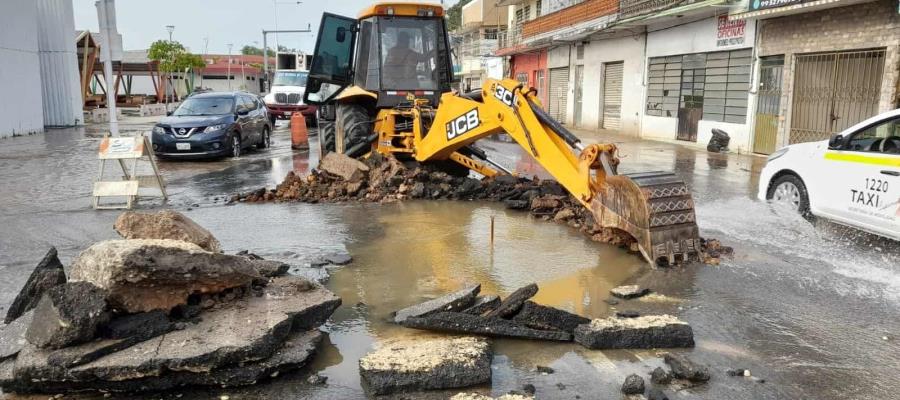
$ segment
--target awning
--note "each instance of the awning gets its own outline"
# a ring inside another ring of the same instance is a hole
[[[875,0],[815,0],[781,7],[752,11],[748,11],[733,13],[729,15],[729,20],[748,19],[764,19],[796,14],[831,8],[848,6],[858,4],[874,1]]]

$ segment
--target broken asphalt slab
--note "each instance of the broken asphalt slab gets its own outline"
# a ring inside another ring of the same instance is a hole
[[[636,318],[620,319],[616,318],[596,319],[587,324],[579,325],[575,330],[575,341],[590,349],[617,349],[638,348],[642,349],[694,347],[693,330],[688,324],[673,316],[667,315],[645,316]]]
[[[124,312],[135,313],[156,310],[169,310],[177,306],[186,304],[188,296],[194,293],[215,293],[231,288],[247,285],[262,278],[252,264],[256,261],[240,256],[209,252],[192,243],[172,240],[144,239],[112,240],[96,243],[78,255],[71,265],[70,280],[89,282],[109,292],[108,300],[111,307]]]
[[[32,322],[33,312],[30,311],[8,324],[0,326],[0,361],[14,356],[26,345],[25,333]]]
[[[360,161],[342,154],[334,152],[328,152],[320,161],[318,167],[319,170],[341,177],[344,180],[349,182],[358,181],[364,178],[369,169],[367,165]]]
[[[533,297],[538,291],[538,286],[534,283],[518,289],[505,298],[497,308],[485,315],[488,317],[494,317],[509,318],[519,311],[524,303],[526,301]]]
[[[487,296],[476,296],[474,303],[470,307],[466,308],[463,312],[474,315],[480,315],[493,310],[499,306],[501,302],[499,296],[493,295],[489,295]]]
[[[590,323],[590,319],[558,309],[551,307],[540,305],[530,301],[526,301],[519,312],[511,320],[518,322],[535,329],[554,329],[570,333],[574,333],[575,328],[579,325]]]
[[[298,331],[291,334],[280,347],[270,357],[260,361],[233,366],[228,366],[210,371],[195,372],[187,370],[166,372],[162,377],[153,376],[116,381],[68,382],[44,382],[38,387],[24,386],[12,378],[12,367],[0,363],[0,384],[5,390],[26,392],[55,393],[84,390],[112,392],[128,392],[161,391],[191,386],[204,386],[229,387],[251,385],[277,376],[281,373],[301,368],[310,361],[323,337],[322,333],[314,329],[307,331]]]
[[[207,372],[241,363],[257,362],[269,358],[285,341],[292,329],[308,330],[321,325],[340,304],[340,299],[328,290],[297,277],[281,277],[273,279],[260,297],[253,296],[229,303],[223,307],[206,312],[198,323],[187,325],[185,329],[171,332],[108,355],[86,364],[67,369],[52,365],[48,361],[51,352],[27,345],[16,359],[15,376],[17,387],[32,390],[41,390],[40,386],[48,382],[65,382],[74,387],[91,388],[99,382],[122,381],[152,377],[165,378],[169,372]],[[89,343],[69,350],[81,349],[85,352],[92,351],[96,343]]]
[[[43,258],[34,269],[23,287],[12,303],[8,308],[4,323],[9,324],[21,316],[28,311],[33,309],[41,299],[42,295],[51,288],[66,283],[66,277],[63,266],[58,258],[56,247],[51,247]]]
[[[492,375],[491,367],[492,353],[488,339],[473,337],[411,337],[391,340],[381,343],[378,348],[360,359],[359,368],[366,389],[373,394],[380,395],[402,392],[465,387],[489,382]]]
[[[114,224],[114,229],[125,239],[167,239],[183,241],[195,244],[205,250],[216,253],[221,252],[220,242],[207,230],[189,218],[180,213],[170,210],[166,210],[154,213],[142,213],[131,211],[121,213]]]
[[[432,300],[402,309],[396,312],[393,318],[394,323],[403,324],[409,317],[420,317],[439,312],[446,312],[462,310],[472,305],[481,288],[481,284],[470,286],[456,292],[448,294]]]
[[[473,334],[494,337],[506,337],[526,339],[560,341],[572,341],[572,334],[556,330],[540,330],[529,328],[517,322],[495,317],[486,317],[456,312],[439,312],[422,317],[409,317],[401,325],[411,328],[443,332]]]
[[[648,288],[643,288],[638,285],[624,285],[612,289],[610,292],[613,296],[624,299],[628,299],[637,298],[645,295],[651,292]]]
[[[107,292],[89,282],[69,282],[52,288],[47,291],[33,311],[34,315],[32,321],[25,334],[27,341],[37,347],[57,349],[89,341],[94,338],[99,326],[107,321],[109,316],[107,312]]]

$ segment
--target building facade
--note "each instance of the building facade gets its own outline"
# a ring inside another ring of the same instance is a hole
[[[706,146],[715,128],[730,135],[732,151],[767,154],[788,144],[823,139],[879,112],[898,107],[898,66],[900,62],[900,9],[896,0],[816,0],[751,1],[707,0],[529,1],[502,0],[510,8],[507,29],[501,36],[497,54],[509,58],[509,76],[537,88],[548,112],[563,123],[577,128],[611,130],[627,135]]]
[[[474,0],[462,7],[461,20],[461,27],[453,33],[456,53],[459,58],[460,71],[456,71],[456,75],[460,82],[460,90],[469,91],[479,89],[486,78],[498,79],[504,77],[504,63],[502,58],[495,55],[498,45],[500,32],[506,29],[507,19],[507,7],[496,6],[493,1],[479,0]]]
[[[759,26],[758,56],[759,92],[755,113],[754,152],[767,154],[787,144],[823,140],[875,114],[900,107],[898,96],[898,66],[900,62],[900,12],[897,1],[880,1],[782,2],[780,7],[751,6],[731,18],[757,22]]]

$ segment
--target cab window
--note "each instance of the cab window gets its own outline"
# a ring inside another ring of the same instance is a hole
[[[894,154],[900,154],[900,117],[878,123],[855,133],[849,140],[846,149],[852,151],[883,153]]]
[[[381,61],[383,72],[383,88],[407,90],[413,89],[432,90],[438,90],[437,70],[438,66],[436,45],[440,33],[439,20],[431,19],[401,18],[385,18],[379,21],[379,31],[381,47]]]

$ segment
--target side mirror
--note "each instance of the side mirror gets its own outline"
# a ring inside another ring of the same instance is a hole
[[[240,116],[244,116],[249,114],[249,109],[245,108],[240,108],[237,110],[237,114]]]
[[[172,111],[167,111],[166,114],[166,116],[172,116],[174,112]]]
[[[829,140],[828,145],[829,149],[840,149],[842,148],[844,144],[844,140],[843,136],[838,134],[834,136]]]
[[[343,43],[346,39],[346,35],[347,31],[346,28],[342,27],[338,27],[336,31],[336,41],[339,43]]]

